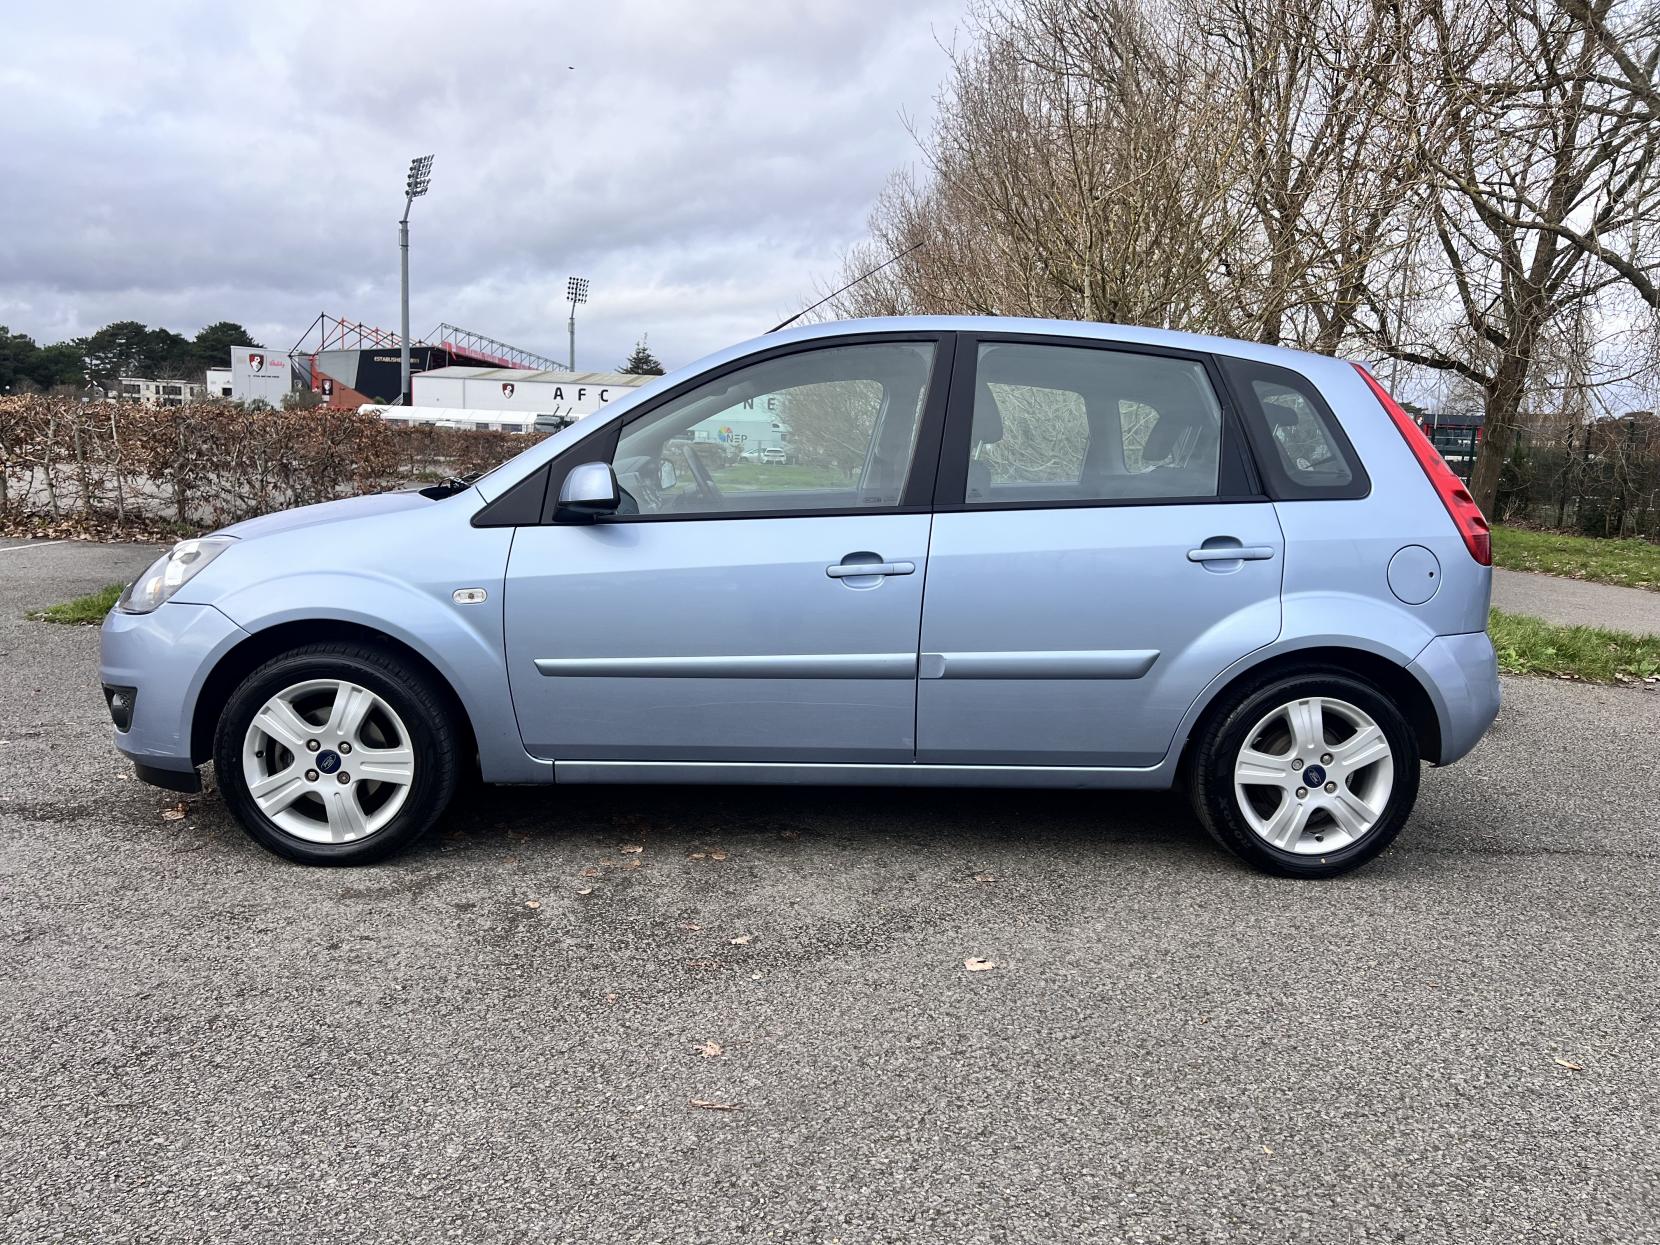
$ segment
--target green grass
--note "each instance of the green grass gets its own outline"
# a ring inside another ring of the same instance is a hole
[[[1628,682],[1660,678],[1660,636],[1643,636],[1588,626],[1563,626],[1495,609],[1490,614],[1488,631],[1498,657],[1499,669],[1505,673],[1562,676],[1604,683]]]
[[[851,474],[829,467],[787,464],[738,463],[714,471],[711,475],[717,486],[745,490],[767,490],[786,491],[836,487],[847,488],[852,486]]]
[[[99,625],[125,589],[125,584],[111,584],[95,593],[49,607],[33,615],[35,619],[47,622],[71,625]]]
[[[1546,573],[1565,577],[1660,591],[1660,544],[1640,539],[1596,538],[1499,526],[1493,530],[1494,565],[1508,569]]]

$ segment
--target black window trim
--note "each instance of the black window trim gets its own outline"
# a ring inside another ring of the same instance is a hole
[[[1266,496],[1276,502],[1359,500],[1369,497],[1373,489],[1368,472],[1346,431],[1314,381],[1305,374],[1293,368],[1236,355],[1217,356],[1219,372],[1240,414],[1237,423],[1243,428],[1246,444],[1256,461],[1256,473]],[[1244,415],[1247,383],[1254,371],[1259,379],[1286,384],[1307,398],[1327,432],[1343,455],[1353,474],[1350,482],[1340,487],[1324,488],[1299,484],[1278,466],[1278,450],[1266,440],[1271,434],[1256,421]]]
[[[1234,402],[1216,358],[1208,353],[1144,343],[1040,333],[960,331],[951,394],[936,481],[933,509],[939,513],[1259,503],[1267,501]],[[982,343],[1047,345],[1093,349],[1185,360],[1202,365],[1221,411],[1222,421],[1217,493],[1204,496],[969,502],[966,498],[971,445],[974,384]]]

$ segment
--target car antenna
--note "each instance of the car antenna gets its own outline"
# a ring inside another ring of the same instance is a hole
[[[767,330],[768,334],[783,329],[829,300],[850,289],[924,245],[929,239],[924,238],[853,280],[844,286],[798,312],[793,316]]]

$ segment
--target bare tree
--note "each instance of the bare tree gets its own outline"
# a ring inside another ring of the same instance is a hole
[[[1632,290],[1653,304],[1660,259],[1646,244],[1660,201],[1655,164],[1660,131],[1641,94],[1622,78],[1596,28],[1553,0],[1497,0],[1433,5],[1424,52],[1431,66],[1415,125],[1420,159],[1430,181],[1421,206],[1428,236],[1420,257],[1422,283],[1409,315],[1373,296],[1373,333],[1384,349],[1403,361],[1456,374],[1480,389],[1486,417],[1485,443],[1470,485],[1477,502],[1494,510],[1504,465],[1516,442],[1522,407],[1551,336],[1568,328],[1584,310],[1598,311]]]

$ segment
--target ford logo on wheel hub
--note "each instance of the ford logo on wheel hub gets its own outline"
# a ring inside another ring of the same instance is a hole
[[[323,750],[318,753],[315,759],[315,763],[318,770],[326,774],[332,774],[340,768],[342,758],[333,750]]]

